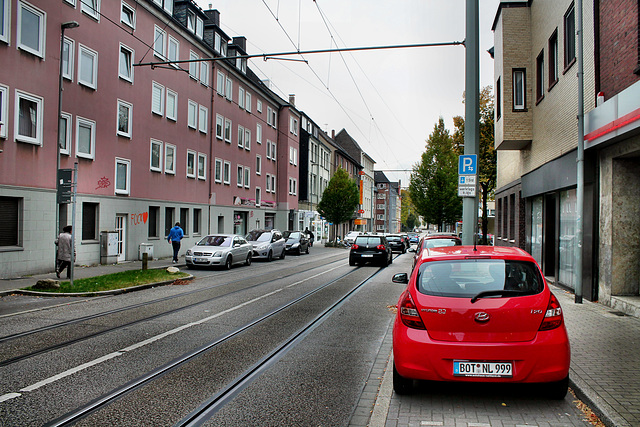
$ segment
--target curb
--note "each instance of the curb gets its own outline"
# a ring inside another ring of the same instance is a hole
[[[616,412],[607,402],[603,400],[583,378],[579,376],[573,368],[570,368],[569,383],[577,398],[584,402],[599,418],[607,427],[631,427],[631,425],[624,419],[616,414]]]

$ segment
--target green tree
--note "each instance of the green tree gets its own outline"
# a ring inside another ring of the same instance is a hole
[[[497,176],[496,167],[496,152],[494,146],[494,108],[492,90],[492,86],[486,86],[481,91],[479,99],[479,118],[480,122],[479,127],[479,139],[480,151],[478,157],[478,179],[481,191],[482,203],[482,232],[483,238],[481,243],[486,245],[488,230],[488,213],[487,202],[491,198],[496,185]],[[464,118],[457,116],[453,118],[455,128],[454,135],[454,139],[456,142],[458,154],[463,154],[464,146]]]
[[[438,231],[443,231],[443,224],[453,224],[460,218],[462,211],[462,202],[457,193],[457,156],[455,152],[453,139],[445,127],[443,118],[441,116],[427,142],[426,151],[422,154],[421,161],[414,166],[409,187],[410,196],[419,213],[427,223],[438,224]]]
[[[317,210],[324,218],[335,226],[342,223],[349,221],[352,217],[359,204],[359,190],[356,181],[350,178],[347,172],[342,168],[338,168],[329,182],[327,187],[324,191],[321,199],[318,205]]]
[[[417,210],[412,201],[408,190],[402,188],[401,193],[401,222],[403,231],[412,231],[415,227],[419,220],[416,214]]]

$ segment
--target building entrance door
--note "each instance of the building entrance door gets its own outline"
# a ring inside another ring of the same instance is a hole
[[[118,234],[118,242],[117,246],[118,250],[118,254],[117,261],[121,262],[126,260],[126,234],[127,214],[117,214],[115,222],[115,229]]]

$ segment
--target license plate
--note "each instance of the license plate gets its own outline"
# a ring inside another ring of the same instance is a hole
[[[483,362],[461,361],[454,361],[453,368],[453,376],[478,377],[513,377],[513,367],[511,362]]]
[[[362,255],[361,256],[361,257],[366,258],[371,258],[374,256],[370,254],[364,254]]]

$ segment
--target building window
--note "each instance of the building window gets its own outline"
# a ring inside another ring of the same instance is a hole
[[[196,176],[195,166],[196,160],[196,152],[195,152],[191,150],[187,150],[187,168],[186,166],[187,173],[187,177],[190,178],[195,178]]]
[[[21,212],[22,198],[6,197],[0,197],[0,215],[3,219],[2,224],[0,227],[0,247],[16,246],[20,246],[20,230],[22,230],[21,221]]]
[[[525,88],[526,75],[524,69],[513,69],[513,110],[526,110],[526,93]]]
[[[119,194],[128,195],[130,192],[130,160],[120,158],[116,158],[115,173],[115,194]]]
[[[262,108],[262,102],[261,100],[257,100],[256,109],[259,113],[262,113],[263,109]]]
[[[207,61],[204,61],[200,62],[200,81],[203,85],[208,87],[209,85],[209,64]]]
[[[25,51],[40,57],[44,59],[45,51],[46,13],[42,11],[22,2],[18,2],[17,43],[17,47]],[[3,22],[6,19],[2,17]],[[4,5],[2,9],[4,10]]]
[[[177,121],[177,104],[178,94],[174,91],[167,88],[166,93],[167,91],[166,98],[166,118],[173,121]]]
[[[194,52],[190,50],[190,58],[189,58],[191,62],[189,62],[189,76],[197,81],[198,77],[198,73],[197,75],[198,67],[198,62],[193,62],[199,60],[199,56]]]
[[[132,110],[133,106],[129,103],[122,100],[117,101],[118,110],[117,135],[129,138],[133,137],[132,136]]]
[[[193,234],[195,235],[199,235],[200,233],[200,229],[202,213],[202,210],[194,207],[193,212]]]
[[[515,241],[516,237],[515,231],[516,229],[516,203],[515,194],[511,194],[509,197],[509,237],[510,241]]]
[[[225,88],[225,76],[223,73],[219,72],[217,73],[216,86],[216,90],[218,94],[224,96]]]
[[[224,119],[221,115],[217,114],[216,115],[216,138],[219,139],[223,139]]]
[[[153,42],[154,50],[154,55],[162,59],[166,58],[165,57],[166,39],[166,32],[158,26],[155,26],[154,35],[154,44]]]
[[[93,160],[95,157],[95,134],[96,122],[79,117],[76,120],[77,125],[76,130],[76,156]]]
[[[258,123],[256,126],[256,141],[258,144],[262,144],[262,125]]]
[[[204,106],[200,105],[199,108],[199,131],[206,134],[207,133],[208,123],[208,108]]]
[[[245,150],[250,151],[251,149],[251,131],[248,129],[246,127],[244,131],[245,135],[244,142],[245,142],[244,146]]]
[[[261,203],[261,189],[260,187],[256,187],[255,190],[255,205],[256,207],[260,207]]]
[[[189,218],[189,209],[187,208],[180,208],[180,224],[185,236],[188,234],[189,226],[188,220]]]
[[[564,16],[564,62],[565,72],[576,60],[576,37],[575,14],[575,6],[573,2]]]
[[[0,0],[0,41],[7,43],[9,43],[9,32],[10,16],[9,5],[11,4],[11,0]]]
[[[214,49],[219,55],[221,52],[221,50],[222,38],[220,34],[216,32],[214,36]]]
[[[227,77],[226,80],[226,97],[229,101],[233,101],[233,97],[232,99],[233,93],[232,94],[233,89],[233,84],[231,79]]]
[[[231,143],[232,133],[232,123],[230,119],[225,119],[224,128],[224,138],[225,142],[230,143]]]
[[[542,51],[538,56],[536,62],[536,95],[537,103],[543,99],[544,95],[544,52]]]
[[[261,175],[262,167],[262,159],[260,155],[256,155],[256,175]]]
[[[240,148],[244,148],[244,127],[239,125],[238,128],[238,147]]]
[[[82,241],[96,240],[98,239],[97,230],[98,230],[99,208],[99,204],[97,203],[83,202],[82,207]]]
[[[133,83],[133,71],[134,51],[130,48],[120,43],[119,69],[119,77],[129,82]]]
[[[169,34],[168,43],[168,49],[167,54],[168,58],[166,58],[170,61],[178,61],[179,59],[179,41],[171,36]],[[175,68],[179,68],[179,64],[170,64]]]
[[[549,90],[557,83],[558,79],[558,41],[557,30],[554,32],[549,40],[549,47],[548,51],[549,57],[548,59],[549,63]]]
[[[292,195],[297,195],[297,180],[294,178],[289,178],[289,194]]]
[[[216,157],[215,162],[214,177],[214,181],[217,183],[222,183],[222,160]]]
[[[298,121],[296,118],[292,117],[290,117],[290,133],[294,134],[292,135],[297,135],[298,131],[297,129],[298,127]]]
[[[502,105],[501,82],[501,78],[499,76],[496,82],[496,120],[500,119],[501,115]]]
[[[193,11],[189,10],[187,12],[187,27],[190,31],[194,33],[195,31],[195,14]]]
[[[271,192],[271,176],[268,172],[266,175],[266,191],[267,193]]]
[[[171,229],[174,225],[175,212],[175,208],[171,207],[166,207],[165,210],[165,236],[168,236]]]
[[[230,177],[231,163],[227,161],[224,161],[223,170],[223,183],[229,185],[230,183]]]
[[[297,149],[293,147],[289,147],[290,149],[290,156],[289,160],[291,165],[297,166]]]
[[[243,166],[239,165],[237,167],[237,185],[238,187],[242,187],[243,185],[243,179],[244,175],[243,170],[244,170]]]
[[[17,141],[39,145],[42,145],[43,139],[43,120],[42,113],[44,100],[40,97],[16,90],[15,126],[14,133]]]
[[[93,89],[97,89],[97,78],[98,56],[97,52],[81,44],[79,45],[78,64],[78,83]]]
[[[132,29],[135,29],[135,9],[133,8],[123,1],[121,8],[121,22],[126,25]]]
[[[70,153],[71,142],[72,128],[72,117],[70,114],[62,112],[60,119],[60,130],[58,142],[59,144],[59,149],[61,154],[69,155]]]
[[[69,80],[73,80],[74,63],[75,45],[74,41],[66,37],[64,39],[63,52],[63,56],[62,58],[63,62],[62,69],[63,77]]]
[[[205,180],[206,178],[206,154],[200,153],[198,153],[198,158],[197,175],[198,179]]]
[[[158,238],[159,236],[160,206],[149,206],[148,233],[148,238]]]
[[[247,112],[251,112],[252,97],[248,90],[245,93],[245,108]]]
[[[152,113],[162,116],[164,115],[164,90],[165,90],[164,86],[156,82],[152,82]]]
[[[81,3],[81,11],[94,19],[99,20],[100,16],[100,0],[81,0],[80,5]]]
[[[188,127],[195,129],[197,128],[197,118],[198,104],[195,102],[189,99],[188,104]]]
[[[157,140],[151,139],[150,152],[150,170],[157,172],[162,172],[161,166],[162,162],[163,144],[162,142]]]
[[[239,88],[238,104],[239,108],[244,109],[245,107],[245,92],[244,88],[240,87]]]
[[[175,158],[176,146],[167,143],[165,146],[165,170],[164,170],[166,174],[171,174],[175,175]]]

